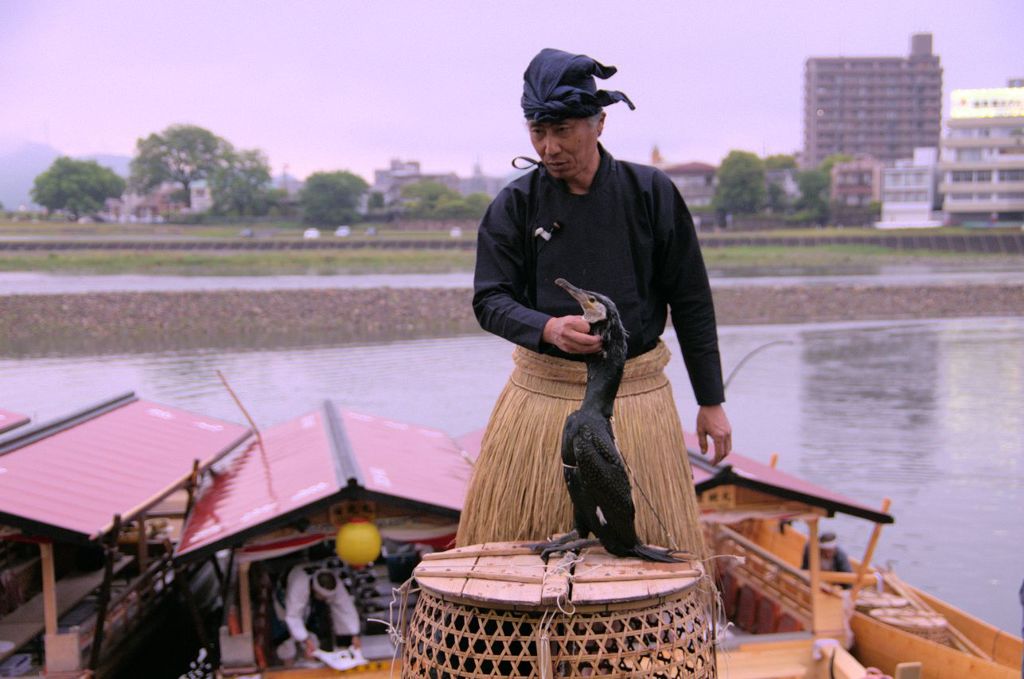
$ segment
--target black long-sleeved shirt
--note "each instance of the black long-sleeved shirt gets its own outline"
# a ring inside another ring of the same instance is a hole
[[[568,355],[541,340],[544,326],[552,316],[580,314],[579,305],[553,282],[561,276],[574,285],[606,294],[616,303],[627,331],[630,358],[654,348],[665,327],[669,307],[697,402],[703,406],[725,402],[711,290],[690,213],[670,178],[655,168],[616,160],[602,148],[600,166],[586,195],[571,194],[563,181],[551,177],[541,166],[507,185],[489,206],[479,228],[473,306],[482,328],[532,350],[579,360],[583,357]]]

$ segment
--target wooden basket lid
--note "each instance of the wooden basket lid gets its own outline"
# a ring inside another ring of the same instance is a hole
[[[869,611],[869,615],[883,622],[902,628],[910,630],[936,630],[945,629],[948,625],[946,619],[940,614],[928,611],[923,611],[910,608],[876,608]]]
[[[680,563],[655,563],[633,558],[614,557],[599,547],[583,550],[581,561],[571,565],[557,557],[551,557],[547,563],[537,554],[520,543],[484,543],[426,555],[413,573],[420,586],[442,599],[497,608],[522,609],[543,609],[558,605],[587,607],[662,599],[679,594],[694,586],[705,573],[699,561],[684,561]]]
[[[891,608],[900,608],[909,606],[909,601],[905,598],[899,596],[888,592],[878,592],[871,590],[864,590],[859,592],[855,603],[858,609]]]

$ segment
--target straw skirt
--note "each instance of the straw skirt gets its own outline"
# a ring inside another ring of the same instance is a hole
[[[458,546],[496,541],[542,540],[573,529],[571,504],[563,477],[560,451],[562,430],[567,416],[580,407],[586,383],[586,365],[516,347],[514,354],[515,369],[495,406],[483,439],[460,522],[457,540]],[[613,430],[631,476],[638,534],[642,542],[703,554],[703,549],[691,471],[670,383],[663,372],[671,353],[661,341],[655,349],[628,361],[614,407]]]

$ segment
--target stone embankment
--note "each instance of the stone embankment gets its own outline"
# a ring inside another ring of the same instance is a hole
[[[440,336],[479,331],[470,307],[470,290],[381,288],[250,291],[102,293],[47,295],[14,295],[0,298],[0,355],[80,354],[208,348],[256,348],[366,341],[389,341],[414,337]],[[915,287],[834,285],[730,287],[715,291],[718,318],[721,325],[993,316],[1024,316],[1024,284],[970,284]]]

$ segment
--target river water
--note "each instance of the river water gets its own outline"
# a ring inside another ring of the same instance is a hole
[[[80,275],[31,272],[0,272],[0,295],[21,294],[75,294],[88,292],[234,290],[259,290],[349,288],[472,288],[472,274],[468,272],[421,274],[289,275],[253,276],[111,275]],[[1017,262],[1000,262],[980,266],[976,263],[912,264],[852,268],[842,271],[807,268],[772,269],[710,270],[713,287],[768,285],[895,285],[905,286],[966,283],[1024,283],[1024,269]]]
[[[765,462],[773,451],[780,454],[779,467],[875,507],[890,497],[896,524],[885,528],[875,557],[878,563],[892,562],[900,576],[1004,629],[1019,634],[1021,613],[1016,594],[1024,573],[1024,318],[723,327],[720,334],[726,375],[751,350],[773,342],[736,373],[728,390],[728,407],[738,451]],[[243,419],[213,371],[222,370],[259,425],[266,426],[315,409],[325,397],[354,409],[462,434],[482,427],[512,365],[510,345],[483,333],[457,337],[359,345],[274,349],[145,353],[125,355],[13,359],[0,356],[0,406],[29,414],[40,422],[128,389],[150,399],[236,421]],[[669,368],[684,425],[693,428],[695,406],[673,336],[665,335],[676,354]],[[860,520],[838,518],[827,522],[854,557],[863,552],[872,525]]]

